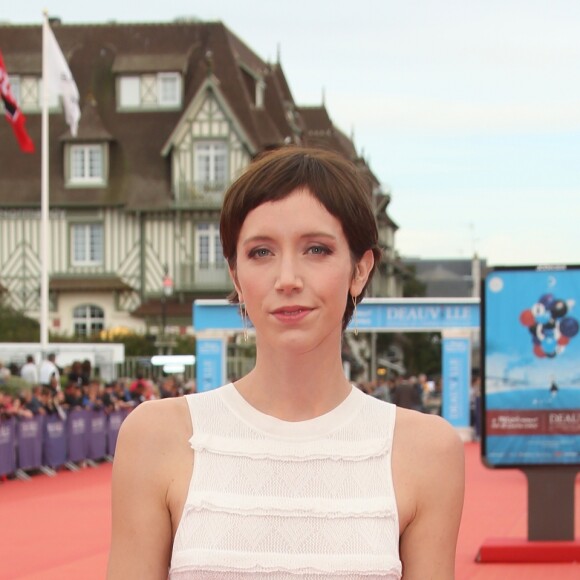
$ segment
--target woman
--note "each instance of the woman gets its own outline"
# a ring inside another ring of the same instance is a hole
[[[255,369],[238,381],[211,392],[142,404],[124,422],[118,441],[113,478],[113,532],[109,579],[162,579],[170,572],[171,579],[287,578],[396,579],[453,579],[455,549],[463,498],[463,449],[452,428],[442,419],[399,408],[359,392],[344,377],[341,359],[341,336],[368,286],[380,255],[375,221],[366,192],[368,188],[355,166],[333,153],[287,147],[267,154],[252,164],[226,193],[221,219],[222,244],[235,288],[231,298],[255,327],[257,355]]]

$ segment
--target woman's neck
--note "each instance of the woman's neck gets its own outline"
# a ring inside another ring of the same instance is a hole
[[[251,372],[236,383],[236,387],[242,396],[255,408],[265,413],[287,421],[298,421],[310,419],[321,415],[333,409],[344,400],[352,388],[344,374],[339,348],[333,351],[317,349],[307,353],[293,354],[268,349],[265,353],[263,349],[259,349],[255,367]]]

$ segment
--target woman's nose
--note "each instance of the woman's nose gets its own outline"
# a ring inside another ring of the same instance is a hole
[[[275,286],[276,290],[285,291],[299,289],[303,287],[302,279],[298,271],[298,265],[294,257],[291,256],[281,257],[279,264],[279,272],[278,270]]]

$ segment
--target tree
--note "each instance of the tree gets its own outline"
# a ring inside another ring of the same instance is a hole
[[[0,342],[39,342],[40,338],[40,327],[38,322],[7,306],[0,305]]]
[[[405,363],[407,368],[408,374],[416,375],[420,373],[424,373],[428,375],[441,374],[441,342],[439,333],[429,332],[423,332],[421,333],[408,333],[403,336],[402,346],[405,354]],[[404,281],[403,288],[403,296],[411,298],[414,297],[425,297],[426,293],[426,285],[417,278],[415,266],[409,266],[410,274]]]
[[[387,352],[391,345],[396,344],[402,348],[404,356],[404,365],[408,375],[415,375],[422,373],[429,375],[436,375],[441,373],[441,341],[439,333],[429,332],[413,332],[407,333],[380,334],[378,340],[379,352]],[[414,266],[408,266],[408,275],[404,278],[403,289],[403,298],[426,297],[426,285],[419,280],[416,275],[416,270]]]

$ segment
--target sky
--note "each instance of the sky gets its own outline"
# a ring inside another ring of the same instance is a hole
[[[74,0],[30,0],[5,4],[0,10],[0,20],[12,23],[40,24],[44,8],[65,23],[170,21],[183,17],[222,21],[262,58],[274,62],[278,54],[297,105],[318,105],[324,102],[335,125],[354,138],[355,145],[392,198],[388,212],[399,227],[394,242],[401,257],[440,258],[470,258],[475,252],[491,265],[580,264],[580,5],[577,0],[291,0],[164,0],[78,2]]]

